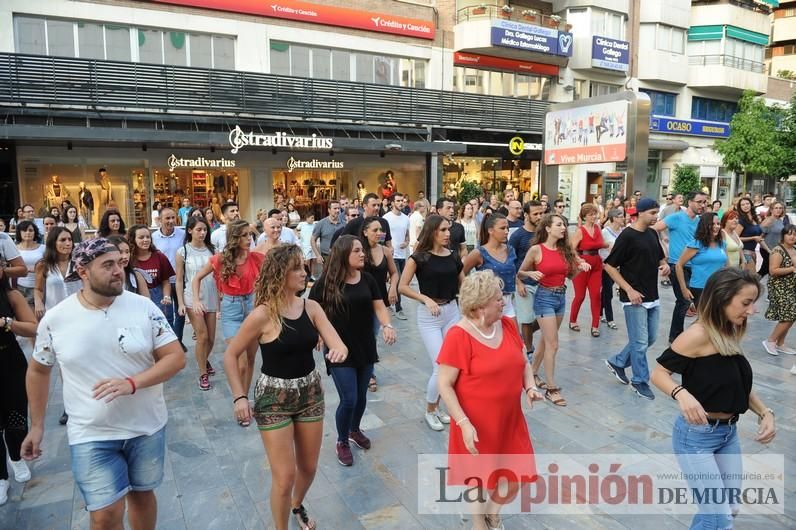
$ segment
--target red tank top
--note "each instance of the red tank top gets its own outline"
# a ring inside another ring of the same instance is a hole
[[[603,248],[604,242],[601,231],[595,223],[592,228],[595,234],[590,234],[584,225],[579,227],[582,237],[577,249],[581,251],[586,250],[599,250]]]
[[[565,259],[558,250],[550,250],[543,244],[539,244],[542,255],[542,261],[536,265],[536,270],[543,273],[544,275],[539,282],[541,286],[549,288],[556,288],[564,285],[569,269],[568,265]]]

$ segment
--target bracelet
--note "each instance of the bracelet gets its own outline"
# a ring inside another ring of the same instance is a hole
[[[132,388],[132,390],[131,395],[136,393],[136,389],[137,389],[136,385],[134,381],[131,377],[126,377],[125,380],[131,384]]]
[[[526,394],[530,391],[533,391],[538,392],[538,387],[527,387],[529,388],[524,388],[524,390]]]
[[[671,398],[675,400],[676,392],[683,388],[682,385],[678,385],[674,387],[670,393]]]
[[[394,329],[393,325],[388,323],[388,324],[382,326],[382,328],[389,329]]]
[[[233,400],[233,404],[234,404],[238,401],[242,399],[247,399],[248,401],[248,396],[246,395],[241,395]]]
[[[457,421],[456,420],[456,425],[459,426],[464,422],[467,421],[469,421],[469,418],[465,416],[461,419]]]
[[[676,400],[676,396],[683,390],[686,390],[682,386],[678,388],[672,393],[672,398]]]

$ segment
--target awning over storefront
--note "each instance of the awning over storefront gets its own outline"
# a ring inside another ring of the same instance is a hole
[[[652,149],[664,151],[684,151],[689,148],[689,144],[687,142],[680,140],[674,140],[650,138],[649,141],[649,149]]]

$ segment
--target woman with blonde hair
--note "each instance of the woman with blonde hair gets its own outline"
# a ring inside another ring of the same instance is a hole
[[[192,282],[192,292],[199,292],[204,278],[210,274],[214,275],[216,285],[222,296],[220,305],[222,333],[228,346],[238,333],[245,319],[253,310],[255,285],[265,256],[261,246],[250,251],[253,230],[247,220],[238,219],[227,223],[227,243],[222,252],[211,257],[205,265],[194,276]],[[257,346],[256,342],[247,343],[245,358],[236,352],[234,357],[238,363],[238,375],[244,386],[244,392],[248,393],[252,378]],[[209,310],[200,299],[193,302],[192,310],[196,315],[203,316]],[[251,425],[248,417],[238,420],[242,428]],[[226,374],[230,377],[229,367]]]
[[[534,301],[534,309],[542,334],[542,339],[534,354],[532,367],[536,386],[545,390],[545,398],[558,406],[566,406],[567,402],[561,394],[561,388],[555,383],[555,360],[559,346],[558,334],[564,315],[566,304],[566,279],[573,277],[581,271],[589,271],[590,265],[577,256],[568,241],[565,219],[559,215],[551,214],[543,217],[537,228],[534,244],[528,252],[516,275],[521,278],[530,278],[540,283]],[[544,361],[546,382],[536,375]]]
[[[741,346],[749,318],[754,312],[760,289],[759,278],[752,271],[732,267],[719,270],[710,276],[698,305],[698,319],[671,344],[657,360],[658,364],[653,371],[651,381],[660,391],[677,401],[681,412],[674,423],[672,438],[673,450],[690,487],[701,492],[713,491],[717,500],[700,506],[692,521],[691,528],[714,528],[731,529],[740,506],[733,504],[734,495],[726,493],[741,489],[742,460],[737,421],[750,408],[758,417],[756,441],[766,444],[772,441],[776,433],[774,414],[752,389],[753,372]],[[680,385],[672,379],[671,373],[683,374]]]
[[[502,503],[495,500],[497,496],[512,498],[521,484],[534,481],[536,471],[532,445],[520,398],[525,397],[529,407],[535,401],[543,399],[534,383],[534,376],[524,350],[524,344],[513,318],[503,316],[503,288],[501,280],[490,270],[476,271],[463,280],[459,300],[462,318],[446,335],[437,360],[439,364],[439,391],[452,418],[448,449],[448,484],[468,485],[474,476],[478,477],[486,490],[482,488],[478,496],[485,501],[473,504],[473,529],[480,530],[503,528],[499,513]],[[513,483],[497,482],[494,471],[507,467],[520,479]]]
[[[320,338],[329,349],[324,358],[331,363],[342,363],[347,357],[347,349],[317,302],[300,298],[297,294],[306,288],[306,274],[300,248],[294,245],[282,245],[272,249],[263,257],[255,258],[262,266],[253,289],[256,299],[253,308],[231,338],[224,355],[224,365],[233,397],[234,415],[238,422],[248,424],[252,416],[256,420],[269,464],[271,477],[270,508],[276,530],[288,530],[291,512],[302,530],[315,529],[317,523],[309,517],[303,502],[316,474],[323,435],[324,395],[320,375],[315,366],[313,352]],[[256,383],[252,408],[248,397],[248,384],[239,371],[240,361],[246,359],[252,344],[260,347],[262,358],[262,372]],[[241,253],[249,247],[240,243],[242,232],[249,230],[248,223],[247,228],[231,227],[230,233]]]
[[[739,222],[739,213],[733,209],[728,211],[722,216],[720,224],[725,248],[728,258],[728,262],[730,266],[739,267],[744,268],[743,244],[738,235],[737,230]]]

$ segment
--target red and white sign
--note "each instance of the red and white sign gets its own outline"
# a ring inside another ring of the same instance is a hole
[[[482,69],[495,69],[549,76],[557,76],[559,73],[559,66],[504,58],[460,52],[454,52],[454,64],[458,66],[470,67]]]
[[[435,36],[435,26],[429,21],[339,7],[321,5],[289,0],[149,0],[158,3],[171,4],[250,14],[273,18],[286,19],[319,24],[357,29],[433,40]]]

